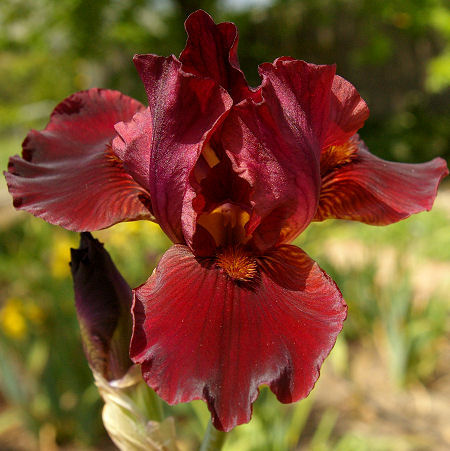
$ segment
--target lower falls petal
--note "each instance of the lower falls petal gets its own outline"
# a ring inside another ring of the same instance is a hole
[[[438,186],[442,178],[448,174],[447,164],[442,158],[436,158],[426,163],[414,164],[392,162],[383,160],[370,153],[358,136],[356,134],[344,145],[323,149],[321,159],[322,187],[320,195],[319,204],[314,220],[319,221],[331,218],[354,220],[373,225],[387,225],[402,220],[413,214],[431,209],[437,193]]]
[[[197,259],[185,245],[174,245],[168,250],[147,282],[135,290],[133,310],[134,328],[130,352],[133,361],[142,365],[143,378],[170,404],[200,399],[206,400],[216,428],[227,431],[251,419],[252,405],[258,395],[258,386],[267,383],[281,402],[294,402],[307,396],[317,380],[321,364],[332,348],[346,316],[346,306],[336,285],[303,251],[293,246],[281,246],[258,258],[258,270],[251,280],[235,280],[213,259]]]
[[[51,223],[76,231],[98,230],[126,220],[151,219],[151,204],[148,192],[142,187],[124,170],[122,161],[114,155],[110,147],[111,140],[117,135],[113,125],[120,121],[129,121],[136,112],[145,108],[139,102],[116,91],[95,89],[91,89],[73,94],[58,105],[52,113],[50,121],[45,130],[39,131],[32,130],[24,141],[22,157],[16,156],[10,158],[8,170],[5,174],[9,191],[13,197],[15,207],[26,211]]]

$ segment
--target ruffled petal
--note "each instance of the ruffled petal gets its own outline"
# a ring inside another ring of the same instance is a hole
[[[180,60],[183,64],[182,69],[197,76],[210,78],[214,80],[229,92],[235,103],[237,103],[246,98],[260,99],[259,91],[250,89],[240,68],[237,55],[238,39],[237,27],[232,23],[227,22],[216,25],[211,17],[205,11],[199,10],[190,15],[185,22],[185,26],[188,36],[186,47],[180,55]]]
[[[319,221],[330,218],[354,220],[373,225],[387,225],[406,218],[412,214],[431,209],[435,198],[440,180],[448,174],[446,162],[440,158],[436,158],[426,163],[418,164],[409,164],[385,161],[371,154],[360,139],[356,136],[348,141],[345,145],[327,148],[323,151],[322,162],[322,186],[319,205],[314,220]]]
[[[286,57],[276,59],[273,64],[265,63],[259,66],[259,73],[263,77],[262,90],[262,96],[270,108],[280,130],[286,128],[302,142],[319,155],[320,151],[317,147],[321,148],[328,130],[330,115],[330,107],[332,87],[335,76],[335,65],[316,65]]]
[[[334,75],[334,66],[317,66],[294,60],[280,59],[273,64],[265,64],[260,67],[260,71],[263,76],[262,93],[264,101],[257,104],[251,101],[246,101],[234,107],[224,123],[221,137],[223,145],[233,163],[235,171],[250,184],[253,190],[250,200],[253,204],[253,214],[248,227],[253,233],[255,244],[262,250],[269,248],[279,242],[289,242],[305,229],[314,216],[318,202],[320,185],[319,162],[321,148],[328,121],[331,90],[331,85]]]
[[[120,121],[129,121],[136,112],[144,108],[139,102],[116,91],[93,89],[73,94],[57,106],[51,116],[49,124],[42,132],[32,130],[24,140],[22,158],[15,156],[10,159],[8,170],[5,175],[16,208],[25,210],[53,224],[77,231],[95,230],[107,227],[124,220],[133,220],[152,217],[150,211],[150,199],[147,191],[125,172],[122,162],[111,152],[110,144],[115,135],[114,124]]]
[[[250,282],[235,281],[226,275],[213,261],[196,258],[186,246],[174,245],[163,257],[154,273],[145,284],[136,289],[133,308],[134,328],[130,351],[131,358],[142,366],[143,378],[170,404],[200,399],[206,400],[216,428],[227,431],[239,424],[249,422],[260,384],[268,384],[281,402],[294,402],[308,395],[319,375],[319,368],[333,346],[346,315],[346,306],[334,282],[301,250],[293,246],[283,246],[272,251],[259,260],[259,274]]]
[[[362,127],[369,116],[369,110],[366,104],[353,85],[341,77],[336,75],[333,81],[330,108],[330,121],[323,147],[338,145],[342,145],[347,141]]]
[[[181,63],[173,56],[167,58],[150,55],[135,55],[134,61],[146,89],[152,122],[152,137],[150,149],[146,146],[138,149],[144,154],[150,153],[149,186],[154,214],[162,228],[172,241],[181,243],[190,241],[194,232],[194,225],[196,217],[192,205],[195,192],[189,182],[189,178],[204,144],[217,128],[232,105],[232,99],[215,81],[196,77],[181,70]]]
[[[81,233],[80,249],[71,249],[71,269],[73,278],[77,315],[79,320],[83,345],[89,364],[93,371],[101,375],[109,381],[123,377],[132,364],[128,351],[132,328],[131,308],[132,296],[131,289],[116,268],[109,255],[100,242],[92,237],[91,233]]]

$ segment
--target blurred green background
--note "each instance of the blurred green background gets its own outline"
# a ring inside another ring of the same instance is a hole
[[[54,105],[74,91],[95,86],[118,89],[145,102],[144,90],[132,63],[134,53],[180,54],[186,40],[182,22],[190,12],[200,7],[211,13],[216,21],[234,21],[240,30],[240,63],[251,85],[258,85],[257,65],[285,54],[314,63],[337,63],[337,72],[353,83],[368,103],[372,114],[360,134],[373,153],[389,160],[419,162],[441,155],[449,159],[450,111],[450,11],[446,0],[289,0],[205,1],[173,0],[1,0],[0,5],[0,164],[6,169],[8,156],[20,152],[20,143],[30,128],[43,128]],[[227,450],[382,450],[450,449],[450,335],[448,294],[450,290],[450,191],[444,182],[433,210],[384,229],[346,222],[313,223],[297,242],[336,279],[349,305],[349,317],[312,396],[296,405],[281,406],[266,388],[262,389],[250,424],[236,428],[228,438]],[[103,430],[100,417],[100,401],[81,348],[68,265],[70,247],[77,247],[78,236],[13,210],[3,177],[0,182],[0,450],[114,450]],[[142,222],[118,225],[94,235],[103,241],[132,287],[144,282],[169,243],[156,225]],[[166,410],[175,417],[181,450],[196,449],[209,417],[203,404],[199,402]]]

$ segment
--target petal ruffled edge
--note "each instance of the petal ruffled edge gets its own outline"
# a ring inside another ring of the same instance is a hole
[[[10,158],[8,170],[5,174],[9,191],[13,197],[14,206],[18,209],[22,209],[53,224],[75,231],[84,231],[101,229],[122,221],[142,219],[152,219],[149,193],[142,187],[124,170],[122,162],[111,151],[110,144],[115,135],[114,124],[120,121],[129,121],[136,112],[144,108],[139,102],[116,91],[92,89],[73,94],[62,102],[54,109],[47,127],[42,131],[32,130],[24,140],[22,158],[15,156]]]
[[[192,13],[185,21],[185,28],[188,35],[186,45],[179,58],[182,63],[182,70],[201,77],[213,79],[229,92],[235,103],[247,98],[251,98],[255,100],[260,100],[260,91],[249,88],[244,75],[240,68],[237,54],[238,40],[238,32],[235,24],[228,22],[221,23],[216,25],[211,16],[201,9]]]
[[[186,246],[174,245],[163,257],[154,273],[145,284],[134,290],[133,316],[134,328],[130,350],[131,360],[141,365],[144,380],[169,404],[201,399],[206,401],[216,428],[227,431],[239,424],[249,422],[260,384],[268,384],[281,402],[287,403],[299,400],[308,395],[319,375],[319,368],[333,346],[346,316],[346,306],[336,285],[304,252],[293,246],[283,246],[268,253],[260,262],[260,273],[253,283],[235,282],[210,260],[197,259]]]

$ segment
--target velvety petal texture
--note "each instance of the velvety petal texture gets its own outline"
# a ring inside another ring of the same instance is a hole
[[[180,56],[180,60],[183,64],[182,69],[187,72],[203,77],[211,78],[216,81],[229,92],[235,103],[237,103],[246,98],[260,99],[259,90],[251,90],[248,86],[242,71],[239,66],[237,53],[238,41],[238,34],[236,26],[232,23],[227,22],[216,25],[211,17],[206,12],[199,10],[189,16],[185,23],[185,27],[188,35],[186,46]]]
[[[346,315],[346,306],[334,282],[299,248],[285,245],[271,251],[259,259],[259,273],[251,282],[237,282],[231,278],[212,260],[196,258],[186,246],[174,245],[163,257],[154,273],[144,285],[134,290],[134,330],[130,351],[133,361],[142,365],[143,378],[170,404],[203,398],[208,404],[216,428],[227,431],[237,425],[250,420],[252,404],[258,396],[258,385],[268,384],[281,402],[292,402],[307,396],[319,375],[319,368],[333,346]]]
[[[92,89],[73,94],[58,105],[52,113],[49,124],[43,131],[32,130],[24,140],[22,158],[15,156],[10,159],[6,180],[16,208],[24,210],[53,224],[77,231],[95,230],[107,227],[121,221],[151,218],[150,207],[150,199],[147,191],[134,180],[123,168],[123,164],[111,151],[110,144],[115,135],[114,124],[120,121],[129,121],[136,112],[144,108],[139,102],[116,91]]]
[[[319,161],[322,143],[326,133],[329,116],[331,89],[335,70],[333,66],[318,66],[290,59],[279,59],[273,64],[263,64],[259,69],[263,77],[262,90],[263,101],[259,103],[247,101],[235,106],[227,117],[222,129],[222,143],[234,165],[235,171],[251,185],[253,192],[250,198],[253,204],[253,213],[248,226],[249,232],[253,233],[255,244],[262,250],[269,248],[278,242],[289,242],[307,227],[315,213],[319,197],[320,184]]]
[[[262,86],[262,95],[264,99],[270,106],[273,115],[280,129],[287,129],[303,143],[308,144],[312,153],[319,155],[321,151],[316,148],[321,148],[328,129],[330,118],[331,92],[335,76],[335,65],[317,65],[286,57],[282,57],[275,60],[273,64],[265,63],[259,66],[259,72],[263,79]]]
[[[150,149],[141,146],[138,150],[141,154],[150,152],[149,187],[152,203],[153,212],[162,228],[172,241],[180,243],[191,240],[195,227],[195,214],[191,203],[196,194],[189,182],[189,178],[204,144],[218,127],[232,105],[232,100],[225,90],[215,81],[198,77],[183,71],[180,62],[173,56],[165,58],[152,55],[136,55],[134,61],[146,88],[152,123],[152,137]]]
[[[366,104],[353,85],[341,77],[337,75],[333,78],[330,106],[330,114],[326,136],[323,148],[330,146],[342,145],[346,142],[362,127],[369,116],[369,110]]]
[[[80,249],[71,249],[71,268],[74,286],[76,308],[80,326],[83,345],[89,364],[92,370],[108,380],[120,379],[125,374],[132,364],[128,352],[128,346],[131,336],[132,322],[130,310],[132,299],[131,289],[116,268],[109,255],[100,242],[92,237],[91,233],[81,233]]]
[[[322,185],[319,206],[314,219],[318,221],[331,218],[355,220],[374,225],[387,225],[406,218],[412,214],[431,209],[435,198],[440,180],[448,174],[446,162],[440,158],[436,158],[426,163],[418,164],[410,164],[385,161],[371,154],[360,139],[356,135],[347,143],[341,146],[331,147],[324,150],[322,158]]]

